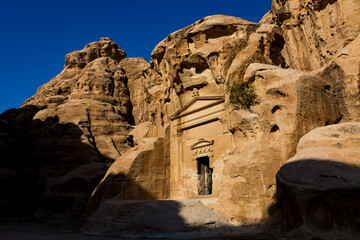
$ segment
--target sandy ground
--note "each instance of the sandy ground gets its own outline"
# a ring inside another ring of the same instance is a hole
[[[75,230],[72,230],[77,227],[75,226],[64,225],[63,223],[55,222],[40,223],[28,222],[4,221],[0,221],[0,239],[3,240],[116,240],[122,240],[119,238],[114,237],[94,236],[86,236],[76,232]]]
[[[43,222],[19,222],[15,220],[10,219],[8,220],[0,220],[0,240],[121,240],[123,239],[118,237],[96,236],[91,236],[83,235],[76,230],[77,226],[68,222],[55,221]],[[211,238],[211,240],[228,240],[231,238]]]

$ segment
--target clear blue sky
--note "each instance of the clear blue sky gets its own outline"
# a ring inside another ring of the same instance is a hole
[[[44,1],[34,0],[1,0],[0,5],[0,44],[1,48],[0,69],[0,113],[10,108],[18,108],[23,101],[35,94],[38,87],[47,82],[61,71],[64,64],[64,57],[67,53],[81,49],[88,43],[98,40],[102,37],[109,37],[125,50],[128,57],[143,57],[149,61],[152,49],[169,34],[209,15],[221,14],[239,17],[254,22],[258,22],[266,12],[270,10],[272,0],[209,0],[205,1],[199,0],[159,1],[137,0],[104,0],[100,1],[86,0],[48,0]]]

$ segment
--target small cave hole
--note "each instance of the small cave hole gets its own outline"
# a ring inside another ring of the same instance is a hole
[[[277,111],[281,109],[282,108],[278,105],[277,105],[273,107],[271,111],[273,115],[276,111]]]
[[[325,85],[325,88],[324,86],[325,90],[329,91],[331,86],[329,85]]]
[[[279,130],[279,128],[275,123],[274,127],[273,125],[270,131],[270,133],[271,133],[275,132]]]
[[[273,64],[280,67],[285,68],[286,64],[285,65],[285,60],[282,55],[281,53],[284,48],[285,44],[285,40],[284,39],[281,35],[277,34],[274,35],[274,40],[271,45],[269,50],[270,52],[270,56],[269,56]]]
[[[286,94],[278,90],[277,92],[276,90],[276,94],[277,94],[282,97],[286,97]]]

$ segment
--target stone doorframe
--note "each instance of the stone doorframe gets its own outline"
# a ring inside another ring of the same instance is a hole
[[[192,160],[195,161],[196,161],[197,158],[204,157],[209,157],[209,161],[210,163],[214,155],[213,154],[213,148],[214,140],[206,140],[202,138],[200,138],[195,144],[191,145],[191,149],[193,153],[192,156],[193,154]]]

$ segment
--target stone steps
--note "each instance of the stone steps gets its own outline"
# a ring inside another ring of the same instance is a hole
[[[108,223],[105,232],[107,231],[112,233],[133,232],[138,232],[140,228],[143,231],[150,231],[151,233],[162,232],[188,232],[193,230],[213,228],[215,227],[227,225],[227,223],[224,217],[206,205],[215,202],[216,198],[199,198],[201,199],[181,200],[133,201],[112,201],[105,209],[105,205],[100,211],[110,213],[115,212],[119,213],[118,217],[114,220]],[[95,221],[99,221],[98,217]]]

